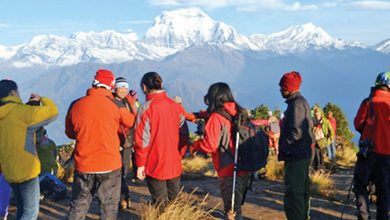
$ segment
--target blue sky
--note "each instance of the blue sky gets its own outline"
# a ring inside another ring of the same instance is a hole
[[[143,0],[63,0],[1,0],[0,9],[0,45],[15,45],[27,42],[35,35],[50,34],[66,36],[79,31],[94,31],[111,30],[124,31],[130,29],[135,31],[141,38],[152,24],[155,17],[165,10],[194,6],[201,8],[215,20],[222,21],[233,26],[242,34],[249,35],[256,33],[267,34],[280,31],[290,26],[311,22],[320,27],[335,37],[351,41],[356,40],[368,45],[376,44],[383,40],[390,38],[390,1],[364,0],[360,1],[344,0],[293,1],[287,0]]]

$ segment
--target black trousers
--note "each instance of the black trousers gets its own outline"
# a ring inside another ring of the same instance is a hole
[[[390,156],[383,156],[375,154],[374,153],[375,159],[373,170],[374,179],[376,191],[377,200],[376,204],[377,208],[376,219],[379,220],[388,220],[389,218],[389,210],[388,203],[390,199],[389,197],[389,193],[390,189],[389,190],[390,180]]]
[[[94,194],[97,193],[98,198],[100,203],[100,211],[102,220],[113,220],[117,219],[118,205],[120,196],[121,180],[121,172],[119,169],[109,173],[99,174],[95,174],[81,173],[76,171],[74,177],[74,181],[72,187],[72,198],[70,204],[70,211],[68,219],[71,220],[84,220],[88,211]]]
[[[356,200],[356,204],[358,211],[358,220],[366,220],[370,219],[369,204],[368,196],[369,192],[368,193],[367,187],[370,181],[373,181],[373,169],[375,161],[375,157],[373,153],[371,153],[365,158],[359,155],[354,169],[354,180],[353,191],[355,194]]]
[[[154,204],[161,203],[165,203],[165,204],[170,201],[172,201],[176,198],[180,191],[180,176],[172,179],[166,180],[159,180],[149,176],[146,177],[147,181],[149,190]]]
[[[122,165],[121,172],[122,175],[121,180],[121,199],[126,199],[127,201],[130,197],[130,192],[128,187],[127,180],[129,172],[129,167],[131,159],[132,149],[130,148],[123,148],[121,152]]]
[[[314,159],[312,155],[312,159],[313,158],[311,162],[311,167],[315,170],[317,170],[323,168],[323,155],[322,151],[319,147],[319,146],[316,145],[314,148]]]
[[[243,200],[243,196],[246,188],[248,187],[250,178],[250,174],[242,176],[237,176],[236,181],[235,193],[235,197],[234,210],[236,214],[235,219],[237,220],[241,220],[242,218],[241,208]],[[232,194],[233,186],[233,177],[219,177],[219,187],[221,192],[221,196],[223,201],[225,215],[227,216],[227,214],[231,209]]]

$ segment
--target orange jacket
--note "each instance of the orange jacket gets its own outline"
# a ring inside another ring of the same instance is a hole
[[[119,139],[117,133],[120,123],[127,127],[132,127],[134,122],[134,117],[125,107],[120,107],[113,102],[114,98],[110,90],[102,88],[92,88],[87,90],[87,95],[73,102],[70,107],[66,119],[66,135],[72,139],[76,139],[76,144],[74,152],[75,165],[75,169],[80,172],[94,173],[95,172],[106,172],[118,169],[122,167],[119,149]]]

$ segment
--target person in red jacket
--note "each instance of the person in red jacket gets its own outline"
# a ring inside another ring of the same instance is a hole
[[[367,189],[369,182],[373,180],[373,167],[375,160],[373,153],[371,151],[366,154],[358,153],[357,155],[357,159],[354,170],[353,191],[355,194],[357,210],[358,219],[366,220],[370,219],[369,203],[368,196],[369,193]],[[363,143],[370,139],[373,124],[371,108],[371,103],[374,87],[372,87],[369,97],[365,98],[362,102],[354,119],[354,125],[356,130],[361,134],[359,142]]]
[[[120,198],[121,174],[120,170],[122,166],[119,148],[120,144],[118,136],[119,125],[123,125],[127,127],[132,127],[134,122],[134,116],[123,106],[119,106],[114,102],[114,98],[111,91],[115,83],[115,78],[112,71],[102,69],[97,71],[91,88],[87,90],[87,95],[73,102],[68,111],[66,118],[66,128],[65,132],[68,137],[77,141],[74,150],[75,172],[74,181],[72,187],[72,198],[70,204],[70,211],[68,219],[84,219],[89,209],[90,203],[93,197],[93,193],[96,192],[100,202],[101,212],[101,219],[117,219],[118,204]]]
[[[163,203],[163,205],[177,197],[180,189],[180,179],[182,171],[180,148],[180,143],[186,143],[180,139],[188,139],[189,134],[183,125],[185,124],[184,109],[173,100],[168,97],[162,86],[163,81],[160,75],[155,72],[148,72],[142,77],[141,84],[141,88],[146,96],[146,102],[139,108],[135,128],[135,151],[137,170],[137,177],[142,180],[146,178],[149,190],[154,203]]]
[[[234,162],[233,157],[235,153],[235,144],[232,135],[232,123],[219,112],[223,111],[233,117],[239,115],[246,116],[246,111],[236,103],[229,87],[226,83],[220,82],[211,85],[204,99],[205,103],[208,107],[207,111],[210,115],[206,123],[204,133],[204,137],[194,142],[192,146],[192,150],[199,150],[206,153],[211,153],[213,163],[219,177],[220,189],[224,205],[225,215],[230,218],[229,212],[231,209],[231,203]],[[250,173],[241,169],[237,174],[237,179],[235,191],[235,205],[234,209],[235,215],[235,219],[241,219],[241,206],[244,192],[248,185]]]
[[[376,80],[375,87],[371,103],[372,107],[373,121],[372,131],[370,135],[370,140],[373,142],[374,148],[375,161],[373,169],[374,181],[376,190],[377,202],[376,204],[377,208],[376,218],[379,220],[385,220],[389,219],[389,209],[388,204],[390,192],[390,119],[390,72],[383,72],[378,75]]]

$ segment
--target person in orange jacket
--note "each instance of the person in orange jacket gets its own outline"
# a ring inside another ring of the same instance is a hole
[[[168,97],[162,86],[163,81],[160,75],[155,72],[148,72],[142,78],[140,87],[146,96],[146,102],[139,108],[135,128],[135,150],[137,170],[137,177],[142,180],[146,178],[149,190],[154,203],[163,203],[163,205],[176,198],[180,189],[180,179],[182,171],[181,156],[180,152],[181,144],[185,144],[188,140],[189,134],[184,125],[185,124],[184,109],[173,100]]]
[[[76,140],[74,152],[75,172],[74,181],[72,187],[72,198],[70,204],[70,211],[68,219],[84,219],[89,209],[90,203],[93,197],[93,192],[97,193],[100,203],[101,211],[101,219],[117,219],[118,204],[120,198],[121,176],[121,171],[120,142],[118,136],[119,125],[123,125],[129,128],[133,126],[134,120],[134,116],[122,105],[115,103],[114,98],[111,91],[115,84],[115,78],[113,73],[108,70],[101,69],[97,71],[91,88],[87,90],[87,95],[73,102],[69,108],[66,118],[66,127],[65,132],[68,137]]]

